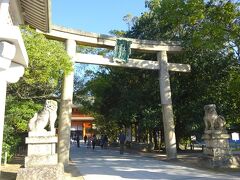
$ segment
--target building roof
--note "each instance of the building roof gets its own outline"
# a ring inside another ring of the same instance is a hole
[[[90,116],[91,115],[84,114],[80,112],[76,105],[72,107],[72,115],[71,120],[74,121],[94,121],[94,117]]]
[[[21,8],[24,21],[24,22],[32,27],[44,32],[50,32],[51,18],[51,0],[19,0]]]
[[[72,115],[71,121],[92,121],[96,120],[92,117],[86,117],[88,116],[84,117],[73,117]]]

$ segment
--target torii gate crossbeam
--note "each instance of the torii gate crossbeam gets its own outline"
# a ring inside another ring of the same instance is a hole
[[[118,67],[135,68],[145,69],[154,70],[159,70],[160,68],[160,66],[158,60],[154,61],[150,60],[146,60],[136,59],[129,58],[128,63],[124,64],[118,63],[113,61],[112,58],[104,57],[100,55],[84,54],[78,53],[77,52],[73,58],[73,59],[75,63],[95,64],[102,65]],[[191,68],[190,65],[184,64],[171,63],[167,63],[168,69],[169,71],[182,72],[190,72]]]
[[[168,159],[173,159],[177,157],[176,147],[175,128],[173,116],[171,93],[169,74],[169,71],[188,72],[190,71],[190,65],[172,63],[168,63],[167,52],[172,51],[181,51],[182,49],[178,42],[171,42],[155,41],[131,39],[127,39],[132,41],[131,48],[141,51],[153,52],[157,53],[157,61],[153,61],[134,59],[129,59],[129,62],[125,64],[121,64],[114,62],[110,59],[102,56],[76,53],[76,45],[86,45],[94,47],[98,47],[113,48],[115,46],[116,38],[110,36],[84,32],[57,26],[52,26],[51,33],[44,34],[49,38],[65,42],[67,51],[73,62],[94,64],[98,64],[122,67],[135,68],[142,68],[146,69],[159,70],[160,91],[163,117],[164,133],[167,156]],[[69,160],[70,138],[71,115],[73,88],[73,73],[69,74],[71,75],[65,76],[62,94],[62,101],[60,109],[60,119],[58,133],[59,131],[59,141],[58,145],[59,161],[64,164],[68,164]]]

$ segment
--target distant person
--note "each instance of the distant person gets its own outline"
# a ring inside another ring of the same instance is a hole
[[[108,139],[107,135],[104,135],[104,147],[107,147],[108,145]]]
[[[123,154],[124,152],[124,145],[126,138],[125,133],[124,135],[123,131],[121,131],[119,136],[120,148],[120,154]]]
[[[74,144],[74,140],[72,136],[70,139],[71,144]]]
[[[95,133],[92,138],[92,145],[93,151],[95,149],[96,141],[97,141]]]
[[[87,148],[91,148],[91,138],[89,136],[87,139]]]
[[[85,134],[84,138],[84,142],[86,145],[87,140],[87,136]]]
[[[77,144],[78,149],[80,146],[80,138],[78,134],[76,138]]]
[[[100,143],[101,149],[103,149],[105,142],[104,136],[102,135],[101,134]]]

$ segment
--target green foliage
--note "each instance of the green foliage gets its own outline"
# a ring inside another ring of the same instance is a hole
[[[132,14],[128,14],[123,17],[123,21],[125,21],[128,26],[129,31],[133,25],[134,26],[138,19],[138,17],[134,16],[130,15]]]
[[[107,68],[107,70],[95,73],[95,75],[92,80],[87,83],[83,93],[87,94],[94,97],[94,103],[88,104],[90,103],[82,102],[82,103],[87,109],[98,114],[98,117],[94,117],[96,118],[98,127],[108,134],[110,138],[115,137],[119,130],[123,127],[130,127],[131,123],[136,123],[141,124],[141,131],[149,130],[153,127],[159,127],[160,121],[159,122],[160,111],[159,113],[160,107],[155,105],[160,103],[160,97],[158,81],[151,76],[156,76],[157,72],[149,72],[144,70],[113,68]],[[148,94],[144,94],[148,88],[151,89],[156,89],[156,91],[153,91],[150,96]],[[100,119],[97,118],[101,115]],[[148,108],[148,110],[144,110]],[[142,118],[138,118],[141,116]]]
[[[238,35],[240,31],[239,20],[240,11],[239,10],[239,3],[226,0],[222,1],[218,0],[214,1],[192,0],[187,1],[181,0],[151,0],[147,2],[147,6],[150,8],[150,12],[146,12],[141,16],[136,24],[128,34],[133,37],[157,39],[168,40],[181,40],[185,46],[189,48],[198,48],[210,50],[226,50],[234,52],[239,55],[239,37]]]
[[[34,113],[38,110],[40,106],[31,101],[30,102],[24,101],[19,101],[15,99],[10,95],[7,97],[5,117],[4,131],[3,138],[4,136],[3,143],[3,153],[8,152],[8,158],[11,158],[16,152],[18,147],[22,144],[24,144],[24,140],[25,136],[24,133],[26,133],[28,129],[27,124],[28,126],[28,121],[32,118]]]
[[[4,127],[4,139],[2,149],[2,162],[4,162],[4,153],[7,152],[8,154],[7,159],[11,159],[13,157],[17,150],[17,148],[22,141],[23,141],[21,137],[17,134],[15,133],[13,128],[5,124]]]
[[[29,59],[29,64],[25,71],[23,78],[21,78],[19,82],[15,84],[11,84],[9,87],[9,92],[11,93],[15,92],[18,97],[22,99],[37,98],[47,97],[47,96],[51,97],[56,90],[59,85],[59,82],[62,78],[64,73],[67,74],[72,70],[72,64],[69,57],[66,52],[64,46],[59,42],[51,40],[47,40],[43,34],[38,33],[34,30],[33,30],[28,27],[22,27],[22,33],[24,41],[27,51]]]
[[[76,63],[74,69],[75,70],[74,75],[74,92],[73,96],[74,104],[79,104],[84,103],[85,105],[92,102],[92,98],[87,94],[83,95],[83,91],[85,94],[85,90],[84,89],[87,82],[93,78],[94,78],[94,72],[96,72],[99,70],[99,66],[97,65],[79,64]],[[111,50],[103,48],[95,48],[87,46],[77,46],[77,52],[85,54],[92,54],[104,56],[111,56],[113,52],[113,50]],[[86,103],[83,102],[87,101],[86,102]]]
[[[5,118],[6,124],[7,124],[13,128],[14,128],[15,132],[18,133],[27,132],[28,128],[27,126],[29,121],[33,116],[36,112],[40,111],[43,107],[42,105],[31,100],[25,100],[17,101],[17,99],[10,95],[8,95],[6,105],[6,114]]]
[[[122,31],[116,30],[112,30],[108,32],[111,33],[109,34],[119,37],[125,37],[123,36],[127,33],[125,31],[121,30]]]
[[[24,144],[24,138],[28,128],[27,126],[29,121],[37,111],[39,111],[42,107],[42,105],[35,103],[31,100],[20,101],[16,100],[13,96],[9,95],[10,96],[7,96],[5,117],[4,132],[3,151],[1,152],[8,152],[8,158],[12,158],[12,157],[16,152],[20,144]]]

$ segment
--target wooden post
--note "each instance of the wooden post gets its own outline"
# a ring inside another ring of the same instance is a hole
[[[0,85],[1,83],[0,92],[0,167],[1,169],[1,164],[2,152],[3,136],[4,124],[5,108],[6,96],[7,84],[6,80],[3,80],[5,79],[0,77]]]
[[[4,154],[4,166],[8,165],[7,164],[7,154],[8,156],[7,150]]]

